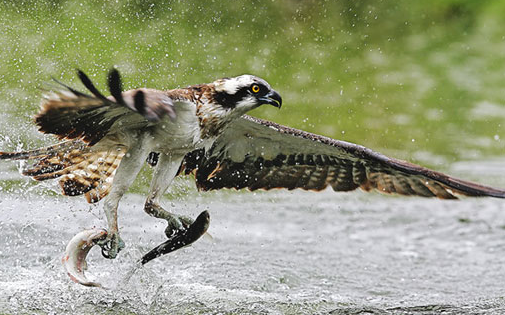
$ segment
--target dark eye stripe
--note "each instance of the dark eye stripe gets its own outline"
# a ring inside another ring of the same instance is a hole
[[[223,107],[232,108],[236,106],[236,104],[246,97],[246,96],[251,94],[255,96],[255,97],[262,96],[268,93],[269,91],[268,87],[261,83],[254,83],[248,86],[240,88],[235,94],[229,94],[223,91],[215,93],[214,97],[215,101],[222,105]],[[255,93],[252,91],[252,87],[256,84],[259,88],[259,91]]]
[[[214,99],[220,104],[224,107],[230,108],[235,107],[237,103],[243,99],[249,92],[250,87],[248,86],[240,89],[234,94],[227,94],[226,92],[222,91],[223,92],[218,92],[214,95]]]
[[[259,91],[256,93],[254,94],[259,95],[263,95],[267,93],[268,92],[268,88],[264,85],[260,83],[256,83],[255,86],[256,84],[259,88]]]

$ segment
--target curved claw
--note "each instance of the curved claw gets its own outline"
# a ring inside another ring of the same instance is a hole
[[[167,238],[171,239],[172,238],[178,234],[188,229],[194,222],[194,220],[188,217],[182,216],[173,216],[168,219],[167,220],[168,224],[164,232],[167,237]]]
[[[109,233],[107,237],[96,242],[101,248],[101,252],[103,257],[109,259],[114,259],[121,250],[125,248],[125,244],[123,240],[117,235],[119,234],[113,234]]]
[[[142,265],[162,255],[169,253],[178,249],[189,245],[198,240],[201,236],[205,234],[209,226],[210,220],[210,216],[207,211],[203,211],[196,219],[193,223],[186,228],[182,230],[178,230],[178,232],[163,243],[159,245],[144,255],[140,261]]]
[[[108,259],[112,259],[112,258],[109,254],[110,250],[110,246],[106,246],[108,245],[106,244],[101,247],[101,253],[103,257]]]
[[[86,230],[79,233],[74,236],[67,245],[65,253],[62,259],[62,263],[70,278],[75,282],[85,286],[101,287],[100,283],[90,281],[85,276],[84,272],[87,268],[86,258],[91,248],[99,242],[104,240],[107,236],[107,231],[103,229],[89,229],[91,230]]]

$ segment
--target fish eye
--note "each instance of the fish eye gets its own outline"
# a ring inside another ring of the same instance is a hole
[[[260,87],[256,84],[254,84],[253,86],[252,84],[251,91],[254,93],[258,93],[260,91]]]

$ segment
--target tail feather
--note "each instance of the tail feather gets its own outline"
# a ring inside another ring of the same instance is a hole
[[[113,156],[111,155],[108,156],[105,166],[108,165],[108,168],[105,168],[100,172],[107,175],[100,179],[99,185],[94,185],[94,188],[85,193],[85,197],[89,203],[93,203],[98,201],[105,197],[109,193],[112,186],[112,182],[117,168],[121,160],[124,155],[124,151],[121,154]]]
[[[81,163],[73,170],[62,176],[59,182],[64,194],[71,196],[84,194],[89,203],[97,202],[107,195],[111,188],[114,175],[119,164],[126,151],[124,148],[115,148],[115,149],[94,154],[94,156],[90,157]]]
[[[95,158],[99,154],[95,152],[89,153],[83,153],[82,155],[69,159],[62,157],[59,161],[57,156],[49,159],[51,160],[50,164],[44,160],[42,160],[43,164],[41,168],[37,164],[37,169],[32,168],[30,169],[23,170],[23,175],[31,176],[36,180],[41,181],[58,177],[75,172],[81,172],[94,163]]]
[[[64,152],[68,152],[72,150],[82,150],[85,148],[85,144],[79,141],[66,141],[47,147],[33,150],[17,152],[0,152],[0,159],[20,160],[33,159],[45,157],[50,157],[55,156]]]
[[[30,176],[36,180],[41,181],[50,179],[59,178],[59,184],[64,195],[75,196],[84,194],[88,202],[93,203],[98,201],[107,195],[110,190],[115,173],[120,162],[126,151],[125,147],[119,146],[110,149],[98,150],[93,150],[84,143],[80,141],[68,141],[56,145],[36,150],[10,153],[6,152],[0,152],[0,159],[27,160],[34,160],[34,163],[21,171],[25,175]]]
[[[59,173],[65,170],[69,170],[85,160],[90,154],[88,149],[84,147],[74,148],[35,157],[31,156],[27,159],[32,159],[37,158],[37,161],[29,167],[23,170],[22,174],[26,176],[30,176],[37,180],[41,180],[58,177],[59,176],[45,177],[51,174],[58,174],[62,175],[65,173]]]
[[[88,203],[95,203],[97,202],[106,196],[110,191],[112,185],[108,183],[105,183],[85,193],[85,197]]]

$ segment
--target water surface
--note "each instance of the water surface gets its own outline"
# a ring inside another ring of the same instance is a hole
[[[187,197],[166,201],[165,206],[175,211],[193,216],[206,209],[211,215],[210,237],[204,237],[192,246],[162,257],[133,272],[134,262],[150,249],[164,240],[163,223],[142,213],[143,196],[128,195],[120,206],[120,226],[127,248],[113,261],[102,258],[97,248],[90,253],[88,275],[104,284],[109,290],[82,287],[70,281],[63,270],[60,260],[66,244],[73,235],[86,228],[106,226],[105,218],[99,207],[90,207],[82,199],[31,195],[21,197],[10,194],[1,194],[2,205],[0,237],[3,244],[0,254],[0,313],[129,313],[296,314],[330,313],[337,314],[397,314],[449,314],[499,312],[503,309],[503,284],[505,277],[505,223],[502,200],[488,198],[447,201],[418,198],[394,197],[358,192],[349,193],[288,191],[249,193],[224,192],[199,194],[190,188]],[[473,163],[472,170],[480,167]],[[462,165],[460,171],[469,169]]]
[[[503,187],[505,95],[505,41],[504,2],[463,0],[389,1],[232,1],[108,1],[50,0],[0,3],[0,150],[31,148],[55,142],[52,137],[39,135],[32,121],[47,82],[53,77],[79,88],[74,69],[84,69],[101,90],[106,90],[105,75],[113,65],[123,73],[125,89],[141,87],[164,89],[212,81],[221,77],[250,73],[265,78],[284,97],[282,110],[266,107],[253,111],[253,115],[327,136],[359,143],[393,156],[415,162],[468,179]],[[202,239],[192,246],[156,260],[132,274],[134,262],[163,239],[164,224],[144,214],[142,208],[151,170],[145,169],[120,207],[120,227],[128,248],[114,261],[104,260],[97,249],[91,252],[89,274],[113,290],[89,289],[70,282],[59,261],[70,237],[86,228],[107,226],[101,208],[87,205],[82,199],[59,197],[54,185],[21,179],[15,163],[0,162],[0,313],[126,313],[297,314],[301,313],[368,314],[420,314],[503,313],[505,215],[501,199],[467,199],[457,202],[351,193],[280,191],[257,194],[229,192],[199,194],[185,180],[174,185],[165,201],[168,208],[194,217],[203,210],[210,210],[212,239]]]

